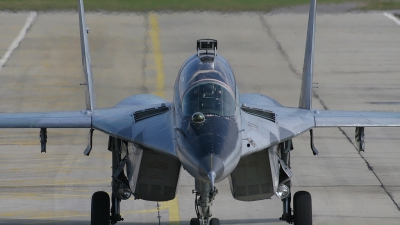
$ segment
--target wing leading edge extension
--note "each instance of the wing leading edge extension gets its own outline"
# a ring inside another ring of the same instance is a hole
[[[174,137],[172,112],[171,107],[171,103],[164,103],[162,104],[131,106],[119,107],[97,110],[94,111],[92,117],[92,125],[94,129],[99,130],[111,136],[119,138],[123,140],[132,142],[146,148],[176,157]]]

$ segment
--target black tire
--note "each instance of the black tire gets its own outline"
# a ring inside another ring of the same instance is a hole
[[[107,192],[100,191],[99,192],[95,192],[92,196],[91,209],[91,225],[110,225],[110,198]]]
[[[200,220],[197,218],[192,218],[190,222],[190,225],[200,225]]]
[[[310,193],[305,191],[300,191],[295,193],[293,200],[294,220],[294,225],[312,225],[312,201]]]
[[[209,224],[212,225],[220,225],[220,222],[218,218],[213,218],[211,219]]]

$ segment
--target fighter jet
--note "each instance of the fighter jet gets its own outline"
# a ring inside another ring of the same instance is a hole
[[[89,142],[84,154],[89,156],[92,148],[92,136],[94,129],[103,132],[109,136],[108,149],[112,155],[112,192],[111,197],[105,192],[97,192],[92,195],[91,225],[115,224],[123,219],[120,213],[120,201],[131,198],[152,201],[168,201],[176,197],[179,176],[182,166],[195,180],[194,193],[196,197],[194,218],[190,220],[190,225],[219,225],[219,220],[211,215],[211,205],[217,198],[217,182],[228,178],[233,199],[244,201],[253,201],[270,198],[275,195],[282,200],[283,208],[281,220],[298,225],[312,225],[312,203],[310,193],[301,190],[293,195],[293,210],[292,205],[290,154],[293,149],[292,139],[305,132],[310,132],[310,145],[313,155],[319,154],[313,143],[313,129],[320,127],[355,127],[355,133],[358,149],[364,152],[364,127],[373,127],[400,126],[400,113],[353,111],[313,110],[312,105],[312,97],[316,4],[316,0],[310,0],[310,8],[299,106],[294,108],[285,107],[270,97],[259,94],[240,94],[231,65],[217,52],[218,42],[212,39],[198,39],[196,45],[196,50],[182,65],[175,83],[172,102],[151,94],[141,94],[127,97],[111,108],[97,109],[92,78],[91,62],[84,11],[83,0],[78,0],[82,62],[85,81],[86,101],[86,109],[80,111],[58,112],[0,114],[0,128],[40,128],[41,151],[46,153],[47,128],[89,128]]]

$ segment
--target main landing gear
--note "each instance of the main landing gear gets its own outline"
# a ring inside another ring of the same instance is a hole
[[[126,163],[126,157],[124,158],[120,157],[123,155],[127,156],[127,143],[125,143],[119,139],[110,137],[109,141],[109,145],[108,149],[112,152],[112,191],[111,200],[107,192],[101,191],[94,193],[92,197],[91,212],[91,225],[106,225],[115,224],[120,221],[124,220],[120,214],[120,204],[121,200],[126,200],[130,198],[132,193],[129,187],[129,182],[124,172],[124,168]],[[112,206],[110,208],[110,201]]]
[[[95,192],[92,197],[91,208],[91,224],[94,225],[109,225],[110,223],[110,198],[107,192],[100,191],[99,192]]]
[[[299,191],[294,194],[293,199],[293,215],[292,210],[290,205],[291,203],[291,180],[285,182],[285,184],[289,189],[289,194],[287,198],[282,199],[283,205],[283,212],[282,216],[279,220],[285,221],[290,224],[299,225],[312,225],[312,205],[311,196],[309,192],[303,191]],[[281,158],[290,168],[290,152],[293,148],[291,140],[284,143],[280,145],[281,153]]]
[[[296,192],[293,198],[293,215],[290,206],[290,195],[286,198],[282,200],[283,202],[283,216],[279,219],[288,222],[286,223],[297,225],[312,225],[312,205],[311,196],[309,192],[303,191],[298,191],[300,192]]]
[[[218,218],[214,218],[210,219],[212,215],[211,210],[212,203],[218,193],[218,190],[214,187],[213,189],[210,183],[204,183],[200,181],[196,180],[195,181],[195,187],[196,189],[192,191],[195,195],[195,208],[197,216],[197,218],[192,218],[190,222],[190,225],[219,225],[220,223]]]

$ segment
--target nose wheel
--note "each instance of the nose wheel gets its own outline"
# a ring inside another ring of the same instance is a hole
[[[192,218],[190,222],[190,225],[201,225],[201,223],[199,219],[197,218]],[[220,222],[218,218],[212,218],[209,223],[209,225],[220,225]]]
[[[220,225],[220,222],[218,218],[212,218],[210,221],[210,225]]]
[[[192,218],[190,222],[190,225],[200,225],[200,220],[197,218]]]

